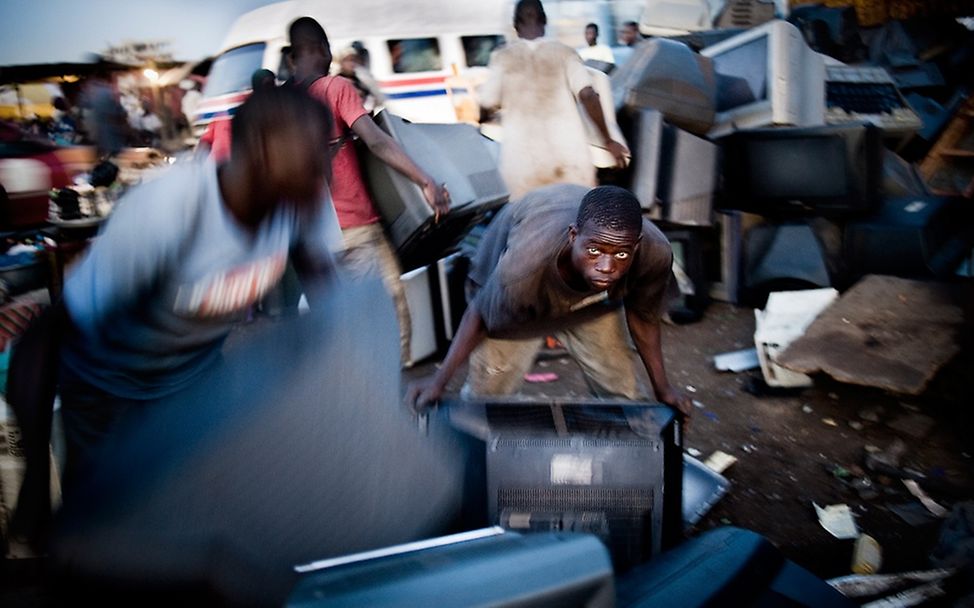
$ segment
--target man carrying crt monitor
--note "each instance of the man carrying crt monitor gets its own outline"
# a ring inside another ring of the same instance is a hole
[[[590,189],[579,185],[559,184],[534,190],[517,203],[508,205],[491,222],[472,261],[468,279],[472,295],[451,347],[436,374],[409,385],[405,402],[418,412],[435,403],[460,365],[469,358],[468,375],[461,394],[471,398],[510,394],[517,390],[545,336],[554,334],[580,365],[594,396],[636,400],[643,399],[626,335],[627,328],[652,384],[656,399],[677,409],[686,420],[691,412],[691,399],[670,385],[663,363],[660,326],[670,288],[673,257],[669,242],[658,228],[642,217],[641,205],[630,191],[609,185]]]

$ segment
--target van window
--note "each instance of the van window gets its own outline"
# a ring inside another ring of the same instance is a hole
[[[388,47],[392,61],[393,71],[397,73],[410,73],[442,70],[442,60],[438,42],[436,38],[416,38],[410,39],[388,40]]]
[[[482,67],[487,66],[491,52],[502,44],[504,40],[503,35],[481,35],[477,36],[462,36],[461,39],[464,51],[466,63],[467,67]]]
[[[204,97],[212,97],[247,90],[251,88],[251,77],[254,71],[261,68],[265,45],[261,42],[233,49],[223,54],[215,60],[211,68],[203,93]]]

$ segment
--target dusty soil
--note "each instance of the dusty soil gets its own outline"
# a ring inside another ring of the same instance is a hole
[[[687,391],[699,404],[685,440],[685,448],[699,451],[701,461],[718,449],[739,459],[723,473],[733,483],[728,493],[688,534],[730,524],[754,530],[770,539],[785,555],[825,579],[849,573],[854,541],[835,539],[819,525],[812,502],[824,506],[844,502],[854,511],[859,529],[875,538],[883,548],[883,572],[896,572],[930,567],[928,558],[939,537],[941,521],[931,517],[923,524],[910,525],[889,508],[905,505],[924,511],[895,475],[879,475],[864,465],[867,445],[884,450],[899,438],[907,446],[899,464],[911,474],[926,476],[920,486],[945,507],[974,496],[974,447],[969,378],[973,358],[969,347],[944,368],[921,397],[906,397],[817,377],[813,387],[776,394],[756,395],[749,391],[762,384],[760,370],[738,373],[716,371],[713,356],[753,346],[754,318],[752,309],[714,302],[700,322],[664,327],[664,352],[670,380]],[[541,358],[534,371],[555,372],[560,378],[552,383],[523,385],[522,393],[541,398],[559,396],[585,397],[587,393],[579,368],[569,357]],[[436,361],[428,361],[404,374],[404,381],[432,372]],[[464,373],[462,369],[450,384],[450,391],[458,391]]]

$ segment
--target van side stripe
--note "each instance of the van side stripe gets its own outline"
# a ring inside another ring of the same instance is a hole
[[[445,89],[436,89],[434,90],[428,90],[397,93],[390,93],[385,96],[389,99],[401,99],[423,97],[443,95],[447,93]]]
[[[438,76],[434,77],[429,77],[412,79],[398,80],[387,80],[379,82],[379,86],[382,88],[437,84],[442,84],[445,80],[447,76]]]

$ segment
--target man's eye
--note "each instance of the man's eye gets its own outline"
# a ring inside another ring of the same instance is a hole
[[[594,256],[599,255],[600,251],[598,248],[593,247],[589,247],[588,249],[587,247],[587,253]]]
[[[620,260],[624,260],[628,258],[630,253],[626,252],[617,252],[615,255],[616,258]]]

